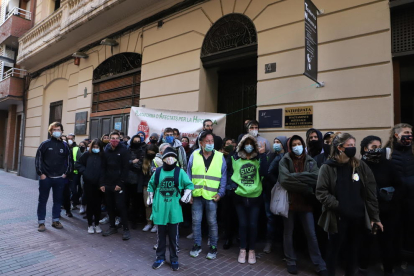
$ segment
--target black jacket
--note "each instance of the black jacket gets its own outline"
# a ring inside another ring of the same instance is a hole
[[[119,144],[114,150],[111,146],[105,148],[103,166],[105,173],[103,182],[100,183],[100,186],[105,186],[113,188],[117,185],[124,189],[125,182],[127,182],[129,170],[129,154],[130,156],[128,149],[123,145]]]
[[[400,203],[401,195],[401,186],[399,178],[396,172],[393,168],[391,161],[386,159],[385,156],[377,163],[371,162],[361,159],[361,161],[366,163],[373,173],[377,184],[377,197],[378,199],[380,212],[398,211]],[[380,188],[394,187],[395,191],[391,201],[387,201],[380,193]]]
[[[412,147],[406,147],[398,143],[395,143],[392,155],[391,161],[396,172],[404,186],[411,185],[414,181],[414,155],[412,152]]]
[[[130,153],[129,160],[129,169],[128,178],[127,182],[131,184],[140,184],[141,187],[142,185],[142,166],[143,162],[147,149],[148,145],[146,143],[142,143],[137,146],[135,146],[132,142],[135,136],[131,138],[131,144],[128,149]],[[139,160],[135,165],[132,161],[136,159],[140,159]]]
[[[36,171],[39,176],[44,174],[48,177],[59,177],[63,175],[63,174],[68,175],[72,172],[73,168],[73,160],[71,152],[67,144],[53,137],[43,142],[42,142],[38,149],[36,154],[35,163]]]
[[[104,159],[104,154],[100,154],[85,152],[80,158],[79,160],[75,162],[75,169],[78,170],[78,173],[83,175],[84,182],[87,184],[99,185],[103,181],[105,172],[103,167]]]

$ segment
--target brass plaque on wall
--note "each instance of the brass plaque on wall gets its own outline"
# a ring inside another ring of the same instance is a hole
[[[302,107],[297,107],[285,108],[285,128],[311,128],[313,125],[313,106],[300,106]]]

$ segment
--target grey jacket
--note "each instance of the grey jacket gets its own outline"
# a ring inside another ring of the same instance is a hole
[[[322,205],[322,213],[317,225],[321,226],[327,233],[338,233],[338,226],[336,210],[338,207],[339,203],[336,197],[335,192],[337,177],[337,168],[328,164],[324,164],[320,169],[316,189],[316,196]],[[365,224],[366,228],[371,229],[371,221],[376,222],[380,222],[375,179],[373,174],[369,167],[364,162],[360,162],[360,166],[355,169],[355,171],[359,176],[363,185],[364,192],[363,194],[363,198],[365,202]]]
[[[293,192],[303,194],[305,195],[314,193],[318,176],[318,168],[315,160],[311,156],[306,154],[305,164],[304,171],[300,173],[296,173],[294,168],[293,161],[290,156],[290,153],[286,153],[280,161],[279,166],[279,176],[278,180],[282,187],[289,192]]]

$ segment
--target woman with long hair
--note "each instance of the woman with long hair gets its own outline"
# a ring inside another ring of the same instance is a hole
[[[259,214],[262,202],[262,183],[261,179],[268,174],[268,164],[264,146],[260,147],[255,137],[249,134],[245,134],[236,148],[236,152],[232,158],[232,169],[230,173],[232,183],[232,188],[235,189],[234,200],[235,207],[238,215],[240,244],[240,250],[238,260],[239,263],[246,263],[246,249],[249,249],[247,260],[249,264],[256,264],[255,246],[257,237],[257,230]]]
[[[101,233],[102,231],[99,225],[101,210],[102,193],[100,189],[100,183],[104,174],[103,163],[103,143],[98,139],[94,139],[90,147],[89,151],[85,152],[75,164],[75,169],[83,176],[84,184],[84,192],[86,196],[86,200],[87,210],[86,210],[88,222],[88,233],[92,234],[95,233]]]
[[[372,243],[377,236],[380,247],[380,252],[384,270],[384,276],[392,275],[393,267],[398,253],[395,244],[397,244],[396,237],[400,212],[400,181],[392,165],[391,161],[386,159],[383,151],[381,138],[376,136],[371,135],[364,138],[361,142],[360,146],[361,160],[366,163],[373,172],[377,185],[377,196],[379,204],[380,214],[380,219],[385,228],[384,232],[380,232],[375,236],[368,233],[364,237],[361,249],[359,261],[359,275],[367,275],[367,269],[370,262]]]
[[[154,223],[151,221],[152,207],[147,204],[148,192],[147,190],[149,181],[150,180],[153,173],[153,172],[152,168],[151,170],[152,164],[156,155],[159,151],[157,146],[154,144],[150,144],[147,146],[147,150],[143,161],[142,167],[143,177],[143,195],[145,207],[146,219],[147,223],[143,230],[146,231],[152,230],[150,231],[153,233],[157,232],[157,226],[152,224]]]
[[[355,157],[356,151],[356,140],[350,133],[342,133],[335,136],[332,141],[330,158],[320,167],[316,190],[316,196],[323,206],[319,224],[329,235],[327,255],[326,261],[329,275],[335,275],[336,264],[339,252],[342,248],[342,245],[347,244],[350,248],[346,255],[346,266],[345,275],[355,275],[358,247],[363,233],[374,228],[383,231],[383,227],[380,221],[378,203],[376,195],[376,183],[375,178],[371,170],[365,162],[361,162]]]

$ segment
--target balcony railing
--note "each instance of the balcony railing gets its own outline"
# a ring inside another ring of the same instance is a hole
[[[4,22],[12,16],[15,15],[15,16],[19,16],[25,19],[30,20],[31,20],[32,16],[31,12],[17,7],[15,7],[8,13]]]
[[[14,68],[12,68],[8,70],[3,74],[3,78],[2,80],[12,77],[23,78],[26,76],[27,71],[22,69]]]

